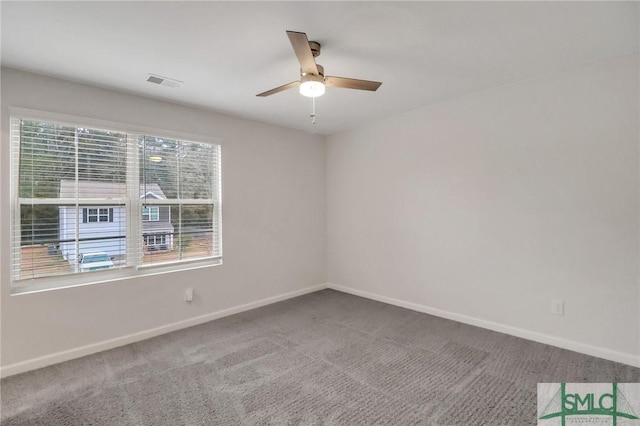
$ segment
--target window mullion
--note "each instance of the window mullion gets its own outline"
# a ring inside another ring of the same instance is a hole
[[[76,211],[75,216],[75,230],[74,234],[75,239],[74,246],[74,258],[72,267],[74,272],[78,272],[79,268],[80,248],[79,236],[80,232],[80,219],[79,196],[79,151],[78,128],[75,126],[74,135],[75,157],[75,207]]]
[[[127,165],[126,178],[127,186],[127,202],[126,209],[127,213],[126,224],[127,245],[126,249],[127,253],[127,266],[136,266],[141,264],[142,255],[141,232],[141,218],[140,191],[139,162],[139,158],[138,141],[140,136],[135,134],[127,134]]]

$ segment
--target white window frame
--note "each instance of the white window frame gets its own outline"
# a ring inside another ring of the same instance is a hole
[[[148,206],[144,206],[142,209],[142,219],[143,221],[152,222],[159,221],[159,207]]]
[[[113,208],[107,207],[84,207],[87,211],[86,215],[87,215],[87,223],[110,223],[110,217],[113,217],[113,211],[112,213]],[[92,214],[91,210],[96,210],[96,212]],[[101,213],[104,209],[107,213]],[[106,220],[102,220],[103,217],[106,217]],[[90,220],[95,217],[95,220]]]
[[[163,245],[167,244],[166,241],[167,234],[147,234],[143,236],[144,238],[145,243],[148,247],[151,246]]]
[[[11,260],[11,294],[15,295],[129,279],[137,277],[161,274],[219,266],[223,264],[222,205],[222,140],[216,136],[193,134],[143,126],[127,124],[93,118],[9,106],[9,113],[11,130],[15,119],[40,121],[79,127],[95,127],[128,134],[128,154],[138,158],[138,148],[137,139],[140,134],[159,135],[169,138],[217,145],[219,166],[214,180],[213,197],[214,231],[218,237],[217,243],[219,255],[154,264],[142,264],[142,215],[140,214],[143,202],[139,197],[138,189],[125,200],[119,200],[124,206],[127,217],[132,219],[126,221],[127,249],[126,267],[86,273],[74,273],[30,279],[17,279],[13,270],[15,261]],[[11,133],[10,178],[10,201],[11,245],[20,238],[20,200],[18,195],[19,175],[19,165],[12,160],[19,157],[15,151],[20,149],[20,144],[14,143],[14,135]],[[139,188],[139,178],[138,161],[127,161],[127,187]],[[156,200],[161,204],[166,204],[166,200]],[[150,204],[148,198],[143,204]],[[95,201],[99,205],[105,203]]]

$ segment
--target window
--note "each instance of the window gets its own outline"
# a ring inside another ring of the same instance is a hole
[[[149,135],[109,126],[89,126],[13,116],[11,120],[12,166],[12,275],[14,287],[49,288],[93,280],[94,270],[117,278],[144,274],[144,267],[151,265],[165,266],[166,270],[180,269],[185,261],[200,260],[221,260],[220,191],[220,145]],[[106,255],[111,261],[98,267],[81,266],[82,260]],[[142,212],[132,218],[128,212]],[[74,281],[70,275],[84,277]]]
[[[154,234],[150,235],[144,235],[144,242],[146,246],[146,251],[168,250],[169,246],[168,241],[170,241],[166,234]]]
[[[113,222],[113,208],[84,208],[83,211],[83,223]]]
[[[150,252],[143,257],[144,264],[193,259],[220,252],[219,239],[214,236],[219,234],[219,214],[216,209],[218,164],[219,146],[148,135],[139,135],[138,140],[138,155],[140,162],[141,201],[143,205],[143,218],[142,229],[144,234],[165,234],[171,237],[167,245],[170,252],[161,254]],[[154,209],[157,213],[158,220],[154,221]],[[146,211],[149,221],[144,221]]]
[[[145,243],[150,246],[157,245],[166,244],[166,235],[164,234],[161,234],[157,235],[144,235]]]
[[[159,221],[159,208],[157,207],[143,207],[142,212],[142,220],[145,221]]]

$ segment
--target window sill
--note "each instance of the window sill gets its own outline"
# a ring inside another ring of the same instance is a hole
[[[222,257],[213,257],[204,259],[197,259],[145,265],[124,267],[105,271],[97,271],[57,276],[59,277],[48,277],[20,280],[13,280],[11,290],[11,296],[15,296],[61,289],[65,289],[109,282],[131,279],[163,274],[206,268],[222,265]]]

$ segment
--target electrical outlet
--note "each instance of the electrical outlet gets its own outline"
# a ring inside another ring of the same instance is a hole
[[[554,314],[562,316],[564,315],[564,301],[560,299],[553,299],[551,302],[551,312]]]
[[[185,288],[184,298],[185,302],[189,303],[193,301],[193,289],[191,288],[187,288],[186,290]]]

